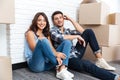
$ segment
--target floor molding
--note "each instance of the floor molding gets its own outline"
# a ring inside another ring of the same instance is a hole
[[[12,70],[14,70],[27,67],[27,62],[21,62],[23,63],[12,64]]]

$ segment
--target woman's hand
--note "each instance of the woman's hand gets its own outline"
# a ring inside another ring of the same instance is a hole
[[[61,58],[57,58],[59,57],[56,58],[58,62],[58,66],[61,66],[63,61],[62,62]]]
[[[64,53],[60,52],[56,52],[57,55],[55,56],[58,58],[65,59],[66,57],[66,55]]]

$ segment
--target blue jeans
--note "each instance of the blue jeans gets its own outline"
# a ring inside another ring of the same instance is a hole
[[[49,43],[48,39],[44,38],[45,39],[38,40],[38,41],[34,50],[33,53],[32,57],[29,61],[28,65],[30,69],[31,70],[35,72],[39,72],[52,69],[54,67],[57,65],[58,65],[58,63],[54,54],[49,44]],[[69,42],[67,41],[64,42],[63,41],[58,50],[58,51],[62,51],[63,52],[67,55],[69,55],[69,53],[67,52],[70,52],[66,50],[68,49],[65,50],[64,48],[67,46],[69,46]],[[63,62],[63,64],[68,65],[68,58],[69,60],[68,56]],[[63,46],[64,43],[65,46]]]
[[[67,66],[68,66],[68,62],[70,55],[71,48],[72,46],[72,42],[69,40],[65,40],[57,47],[56,51],[60,52],[65,53],[66,57],[67,58],[63,60],[63,64]]]
[[[100,48],[97,41],[96,37],[93,31],[91,30],[93,29],[86,29],[81,36],[83,37],[86,43],[86,46],[84,48],[83,45],[79,44],[79,43],[78,41],[75,47],[76,48],[78,52],[80,52],[79,58],[82,58],[85,52],[86,48],[89,42],[89,44],[93,52],[95,53],[100,50]]]
[[[70,58],[69,61],[69,65],[68,66],[69,68],[79,72],[86,72],[93,76],[102,80],[114,80],[116,75],[106,70],[102,69],[98,67],[94,64],[91,62],[87,60],[85,60],[78,58]]]
[[[76,47],[76,48],[80,53],[77,58],[70,58],[69,63],[69,65],[68,65],[70,69],[72,69],[80,72],[83,71],[89,73],[93,76],[98,78],[102,80],[114,80],[114,79],[116,75],[110,72],[105,70],[98,67],[94,64],[87,60],[82,60],[82,58],[85,52],[86,48],[86,47],[83,47],[83,46],[78,43],[80,42],[77,42]],[[86,46],[87,46],[88,42],[90,46],[94,53],[100,49],[98,45],[98,43],[94,33],[91,29],[86,29],[81,36],[83,37],[86,43]]]

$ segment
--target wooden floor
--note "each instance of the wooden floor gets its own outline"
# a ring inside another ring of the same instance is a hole
[[[13,70],[13,80],[60,80],[56,78],[55,75],[55,71],[54,70],[42,72],[40,73],[34,73],[30,71],[26,68],[22,68],[22,69]],[[91,75],[84,73],[77,72],[70,70],[68,71],[72,71],[70,72],[74,73],[75,77],[74,80],[100,80],[96,78],[91,76]],[[111,64],[111,65],[116,67],[118,69],[114,72],[112,73],[118,73],[120,76],[120,61],[115,61],[113,62],[108,63]]]

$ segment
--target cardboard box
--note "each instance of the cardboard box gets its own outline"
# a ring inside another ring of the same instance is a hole
[[[103,2],[99,3],[82,4],[80,5],[79,14],[79,22],[80,24],[89,25],[99,25],[108,24],[108,17],[110,9],[108,5],[107,5]]]
[[[5,56],[0,56],[0,80],[12,80],[12,70],[11,59],[9,57]]]
[[[96,61],[96,59],[95,55],[94,55],[92,50],[89,45],[87,47],[83,58],[88,60],[95,61]]]
[[[120,26],[116,25],[103,25],[99,26],[83,26],[86,30],[88,28],[93,30],[95,34],[97,39],[100,46],[111,46],[120,44]]]
[[[105,47],[101,47],[101,49],[102,57],[107,61],[113,61],[120,60],[120,45],[114,45],[116,46]],[[88,59],[93,61],[97,60],[96,59],[90,47],[91,46],[88,46],[85,53],[84,59]]]
[[[4,24],[5,23],[9,24],[10,23],[15,23],[15,0],[0,0],[0,23]]]
[[[107,60],[107,61],[111,61],[120,60],[120,45],[115,45],[117,46],[104,47],[100,48],[102,49],[102,54],[103,58]]]
[[[82,4],[91,3],[96,3],[98,1],[94,0],[84,0],[80,3]]]
[[[111,13],[113,14],[109,14],[109,23],[111,24],[115,24],[120,25],[120,13]]]

